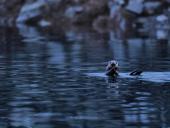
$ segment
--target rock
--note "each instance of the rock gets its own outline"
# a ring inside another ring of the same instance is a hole
[[[15,25],[15,20],[20,10],[20,9],[24,3],[26,1],[24,0],[13,0],[9,2],[8,0],[1,0],[0,3],[0,25],[3,26],[11,26]]]
[[[74,6],[67,8],[65,12],[65,16],[69,18],[73,18],[77,15],[75,14],[78,14],[84,11],[84,8],[81,6]]]
[[[141,14],[143,11],[144,6],[143,1],[145,0],[134,0],[136,1],[131,0],[131,2],[130,0],[128,4],[125,8],[125,9],[136,14]]]
[[[165,39],[167,39],[168,33],[164,30],[157,30],[156,33],[156,38],[160,40]]]
[[[162,15],[157,16],[156,19],[158,22],[164,22],[168,20],[168,17],[167,16],[162,14]]]
[[[45,7],[46,4],[44,0],[39,0],[37,1],[32,3],[28,3],[24,4],[24,5],[21,9],[19,15],[16,20],[17,23],[35,22],[34,21],[36,22],[42,19],[39,18],[42,16],[42,8]]]
[[[167,15],[165,14],[160,14],[162,15],[155,16],[156,26],[157,29],[170,30],[169,19]]]
[[[96,18],[93,23],[93,27],[97,32],[101,33],[105,33],[109,32],[110,29],[111,31],[111,20],[109,16],[100,16]]]
[[[120,5],[126,4],[125,3],[125,1],[123,0],[115,0],[114,2]]]
[[[150,1],[152,2],[147,1],[149,2],[144,2],[144,11],[148,14],[155,14],[156,10],[160,9],[161,7],[161,3],[157,1]]]
[[[66,21],[69,21],[72,25],[72,23],[77,24],[84,24],[89,22],[88,19],[89,21],[89,17],[87,12],[84,8],[83,6],[71,6],[67,8],[66,9],[64,14],[65,18],[69,19]]]
[[[120,13],[121,7],[119,5],[113,4],[114,5],[110,6],[110,18],[114,19],[114,18],[118,17],[118,16]]]
[[[47,27],[51,25],[51,22],[50,22],[46,20],[41,20],[40,22],[39,20],[39,24],[38,22],[39,26],[43,27]]]
[[[77,4],[77,2],[73,4],[70,5],[72,6],[67,6],[67,8],[65,10],[64,14],[66,18],[69,18],[69,21],[75,24],[92,24],[94,19],[98,17],[100,15],[108,14],[108,9],[109,11],[108,7],[107,2],[102,0],[88,0],[82,4]]]
[[[26,2],[22,7],[15,20],[18,25],[20,23],[25,24],[38,25],[42,27],[45,27],[50,25],[61,24],[65,25],[62,23],[66,21],[68,24],[70,21],[68,23],[68,18],[67,21],[64,15],[65,9],[71,4],[67,1],[69,0],[26,0]],[[48,24],[47,22],[48,20]]]

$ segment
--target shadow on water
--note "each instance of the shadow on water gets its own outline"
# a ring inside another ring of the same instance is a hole
[[[21,127],[32,128],[37,127],[54,128],[58,127],[67,128],[86,128],[103,127],[107,128],[140,127],[169,127],[170,118],[169,113],[170,102],[168,98],[170,93],[169,83],[157,83],[138,80],[133,80],[121,79],[115,82],[107,82],[101,78],[87,77],[84,73],[93,72],[101,72],[105,70],[106,61],[112,58],[116,58],[120,63],[122,71],[128,71],[135,68],[141,68],[152,71],[164,71],[170,70],[169,63],[170,65],[169,42],[159,42],[149,39],[130,39],[125,42],[117,41],[112,41],[110,36],[97,34],[92,31],[86,31],[74,29],[69,30],[62,34],[62,39],[54,35],[51,37],[40,32],[39,28],[24,26],[18,26],[18,29],[6,28],[1,31],[0,46],[0,105],[0,125],[5,128],[12,127]]]

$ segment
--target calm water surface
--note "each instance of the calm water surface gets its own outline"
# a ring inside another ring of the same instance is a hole
[[[61,39],[56,36],[45,36],[33,28],[22,27],[18,30],[9,29],[1,31],[0,48],[0,126],[3,128],[20,127],[25,128],[166,128],[170,127],[170,82],[152,82],[135,79],[120,79],[115,82],[102,78],[86,76],[86,73],[104,72],[106,63],[110,59],[114,58],[119,61],[122,73],[137,68],[141,68],[147,71],[160,71],[158,72],[170,71],[170,43],[163,41],[159,41],[152,39],[147,39],[133,38],[126,41],[112,40],[112,37],[105,35],[101,35],[91,32],[75,33],[69,30]]]

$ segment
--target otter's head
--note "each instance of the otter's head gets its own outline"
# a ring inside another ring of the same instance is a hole
[[[106,69],[106,75],[113,76],[118,75],[118,62],[114,60],[110,60],[112,61],[109,61],[107,66]]]

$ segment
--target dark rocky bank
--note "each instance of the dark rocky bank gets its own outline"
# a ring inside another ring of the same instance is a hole
[[[51,29],[59,29],[63,30],[78,27],[84,28],[88,27],[92,27],[96,31],[100,33],[107,33],[113,30],[116,34],[115,35],[116,38],[125,38],[130,36],[130,31],[134,31],[143,37],[151,36],[156,38],[161,39],[167,38],[170,27],[169,24],[170,1],[168,0],[122,0],[15,0],[11,1],[3,0],[0,3],[0,26],[18,26],[18,24],[25,24],[35,26],[39,26],[40,28],[44,28],[51,31],[57,31]]]

